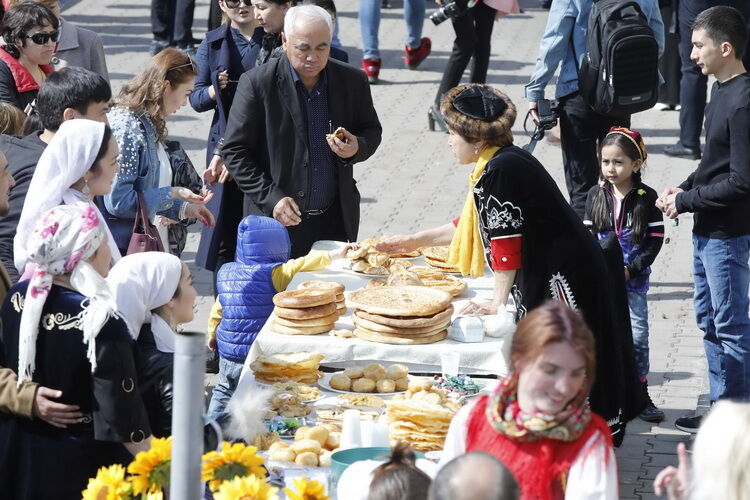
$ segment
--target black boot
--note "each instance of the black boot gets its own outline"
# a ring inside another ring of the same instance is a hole
[[[664,412],[656,407],[650,397],[648,390],[648,383],[644,381],[645,382],[641,382],[644,399],[646,403],[645,407],[639,415],[639,418],[647,422],[658,423],[664,420],[665,416]]]

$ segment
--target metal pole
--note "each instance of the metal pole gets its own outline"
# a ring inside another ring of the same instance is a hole
[[[201,480],[201,459],[203,451],[203,416],[204,394],[205,352],[205,333],[184,332],[176,335],[173,376],[172,450],[170,480],[170,500],[200,500],[203,496]]]

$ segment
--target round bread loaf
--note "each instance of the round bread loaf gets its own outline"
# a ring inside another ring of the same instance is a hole
[[[355,311],[355,315],[373,322],[383,325],[399,328],[414,328],[439,325],[445,321],[451,319],[454,309],[452,305],[446,310],[431,316],[419,317],[410,317],[388,316],[376,314],[372,314],[361,310]]]
[[[345,286],[340,283],[332,281],[316,280],[310,280],[302,283],[301,282],[297,289],[318,289],[322,290],[331,291],[337,295],[341,295],[345,290]]]
[[[295,290],[279,292],[273,297],[273,301],[276,306],[287,308],[307,308],[319,306],[335,302],[335,293],[329,290],[323,290],[311,288],[307,289]]]
[[[275,307],[274,310],[274,314],[278,317],[282,317],[286,319],[291,319],[295,320],[304,319],[310,319],[324,317],[336,312],[337,308],[336,303],[330,303],[320,306],[297,309],[293,308]]]
[[[381,343],[400,345],[414,345],[435,343],[444,339],[447,337],[447,330],[443,330],[435,334],[425,337],[410,337],[408,338],[398,337],[386,334],[382,334],[371,332],[367,332],[358,328],[353,331],[355,336],[364,340]]]
[[[279,317],[274,318],[274,322],[280,325],[291,327],[314,327],[326,325],[333,323],[338,320],[339,315],[337,311],[331,314],[320,318],[302,319],[290,319]]]
[[[424,287],[414,286],[404,286],[402,287],[386,287],[356,290],[350,293],[346,300],[346,306],[358,309],[374,314],[378,314],[390,316],[415,316],[419,317],[432,316],[447,309],[451,304],[452,296],[445,292]]]
[[[384,325],[359,317],[356,311],[352,318],[355,326],[375,332],[402,335],[402,336],[423,334],[447,328],[450,324],[450,317],[438,324],[421,327],[417,327],[413,328],[409,327],[395,327]]]
[[[449,246],[434,246],[430,247],[425,247],[421,249],[421,253],[428,259],[441,262],[446,262],[448,256],[449,250]]]
[[[445,327],[438,326],[431,330],[427,330],[421,333],[416,334],[410,333],[406,334],[396,333],[386,333],[369,329],[362,326],[357,325],[355,328],[367,333],[378,334],[407,339],[412,338],[421,338],[428,337],[447,328]]]
[[[271,330],[277,333],[291,335],[314,335],[329,332],[333,327],[335,323],[329,323],[329,324],[311,327],[292,327],[279,324],[274,321],[271,326]]]

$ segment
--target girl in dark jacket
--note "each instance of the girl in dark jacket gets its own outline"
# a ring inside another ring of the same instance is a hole
[[[649,371],[648,318],[647,293],[649,286],[650,267],[661,249],[664,237],[663,215],[656,205],[657,193],[641,181],[641,171],[647,156],[646,148],[640,133],[623,127],[613,127],[602,141],[600,150],[601,166],[601,183],[589,190],[585,211],[584,223],[601,241],[614,233],[622,250],[625,282],[629,308],[636,366],[646,407],[639,415],[641,419],[650,422],[661,422],[665,414],[655,406],[648,395],[647,376]]]
[[[175,335],[177,325],[192,321],[197,294],[189,270],[176,256],[162,252],[147,252],[130,255],[122,259],[110,270],[107,281],[117,304],[118,310],[125,321],[131,334],[137,341],[136,357],[141,391],[152,431],[157,438],[171,435],[172,402],[172,377]]]

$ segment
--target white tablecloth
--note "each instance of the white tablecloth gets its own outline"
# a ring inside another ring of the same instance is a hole
[[[371,342],[356,338],[341,338],[328,335],[285,335],[270,331],[269,321],[262,329],[253,344],[245,362],[243,373],[247,372],[249,365],[260,355],[309,351],[318,351],[326,357],[321,365],[337,368],[341,368],[373,361],[406,364],[414,373],[439,373],[441,369],[441,352],[460,352],[460,373],[473,374],[493,374],[502,375],[507,372],[506,359],[503,352],[506,347],[505,339],[486,337],[482,343],[463,343],[448,339],[432,344],[407,346]],[[336,281],[345,285],[347,292],[363,288],[371,278],[346,270],[344,266],[348,265],[348,259],[342,259],[332,263],[328,268],[314,272],[297,273],[287,290],[296,289],[300,283],[310,280],[323,280]],[[483,278],[467,279],[468,288],[453,301],[457,312],[463,303],[470,299],[489,300],[492,296],[494,281],[489,271]],[[335,327],[353,329],[350,308],[345,315],[340,318]],[[314,249],[329,250],[339,243],[321,240],[314,245]],[[424,261],[420,258],[412,261],[414,265],[424,265]]]

